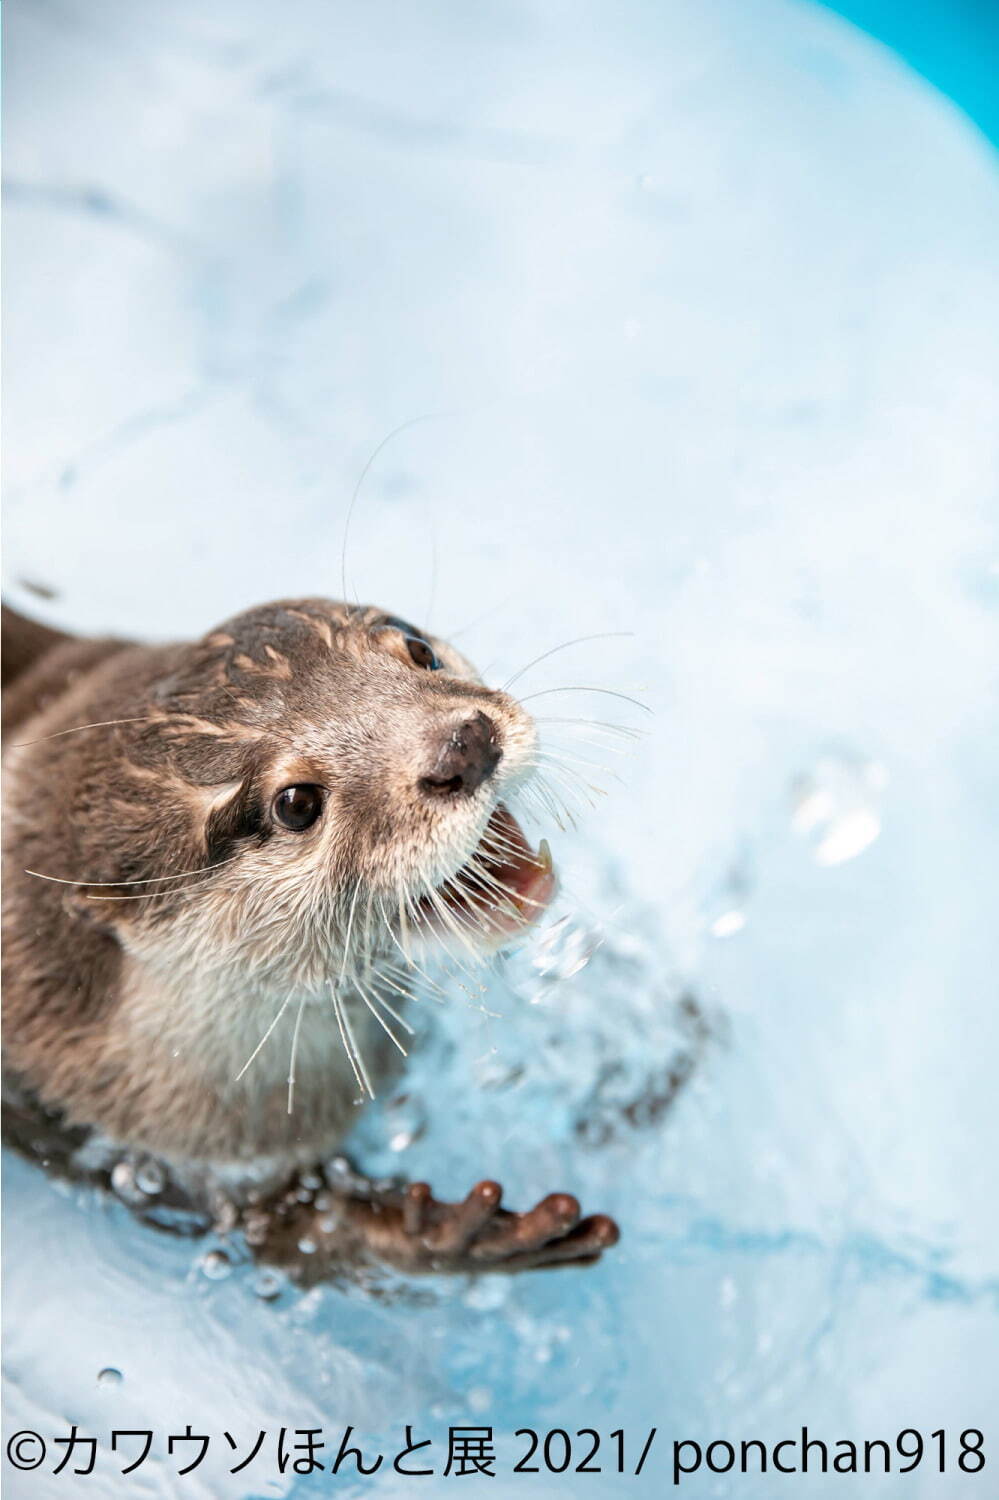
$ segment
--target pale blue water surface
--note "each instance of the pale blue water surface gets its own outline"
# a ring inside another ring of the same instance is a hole
[[[356,591],[457,638],[498,683],[536,654],[583,633],[633,632],[556,655],[521,680],[522,692],[600,686],[642,697],[654,712],[632,756],[614,759],[570,726],[549,725],[551,740],[620,772],[575,834],[547,828],[567,886],[553,920],[474,1003],[454,986],[399,1098],[365,1120],[354,1149],[368,1167],[429,1177],[443,1194],[495,1174],[517,1204],[559,1186],[621,1219],[622,1245],[591,1273],[425,1286],[419,1300],[331,1290],[263,1299],[249,1269],[215,1262],[9,1160],[6,1164],[6,1427],[104,1434],[90,1495],[283,1495],[297,1482],[273,1460],[278,1427],[356,1428],[370,1450],[395,1451],[407,1422],[441,1449],[449,1423],[491,1424],[502,1437],[497,1478],[461,1481],[470,1494],[663,1495],[673,1438],[877,1438],[981,1426],[999,1444],[996,917],[995,442],[997,172],[992,150],[965,113],[884,47],[827,10],[787,0],[481,4],[53,3],[8,5],[7,592],[72,627],[174,636],[270,596],[338,591],[345,509],[360,471],[383,436],[408,421],[370,470],[351,529],[348,574]],[[679,1491],[696,1496],[986,1496],[999,1455],[985,1475],[694,1476]],[[660,1431],[642,1476],[512,1474],[510,1436],[518,1427],[624,1429],[637,1454],[651,1425]],[[576,692],[534,700],[539,713],[639,724],[646,715],[617,700]],[[129,1479],[106,1444],[111,1427],[155,1429],[153,1456]],[[188,1424],[215,1437],[201,1470],[178,1480],[165,1438]],[[18,1496],[65,1495],[72,1485],[47,1470],[6,1478]],[[387,1465],[357,1493],[413,1493]],[[256,1465],[228,1474],[262,1428],[272,1434]],[[57,591],[43,606],[25,582]]]

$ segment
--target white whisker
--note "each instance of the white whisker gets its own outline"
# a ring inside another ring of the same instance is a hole
[[[353,985],[371,1014],[404,1057],[408,1055],[405,1048],[375,1008],[373,1001],[379,999],[376,992],[375,997],[370,997],[355,976]],[[406,1028],[412,1035],[411,1028]]]
[[[621,632],[607,632],[584,636],[563,643],[541,654],[517,672],[503,684],[502,691],[508,691],[511,685],[517,681],[536,665],[557,653],[576,645],[598,640],[633,636],[633,632],[623,631]]]
[[[642,711],[651,715],[652,711],[649,706],[626,694],[613,690],[591,686],[566,686],[542,690],[523,697],[520,701],[524,703],[538,697],[567,692],[590,692],[614,697],[631,704]]]
[[[283,1015],[290,1002],[290,995],[285,1000],[247,1061],[237,1074],[234,1081],[239,1081],[246,1072],[261,1050]]]
[[[619,782],[623,781],[620,774],[614,769],[599,762],[594,762],[588,757],[558,748],[543,745],[538,753],[538,759],[562,766],[566,770],[578,768],[601,772]]]
[[[41,743],[81,731],[126,724],[156,722],[155,716],[140,716],[87,723],[62,730],[24,742],[14,742],[7,748],[21,748]]]
[[[345,519],[341,557],[342,596],[345,602],[348,598],[347,577],[347,556],[350,527],[357,501],[367,475],[382,452],[394,438],[409,428],[447,414],[445,413],[425,413],[400,423],[382,439],[371,454],[364,466],[355,486]]]
[[[354,895],[350,907],[346,932],[344,940],[343,953],[339,977],[339,983],[343,982],[349,956],[352,929],[356,907],[361,887],[359,881],[355,886]]]
[[[46,881],[68,885],[84,885],[105,888],[151,884],[179,880],[188,876],[194,876],[206,873],[212,873],[222,866],[234,862],[241,857],[237,855],[214,864],[163,876],[129,880],[109,881],[97,881],[86,879],[75,880],[53,876],[30,869],[25,869],[24,873]]]
[[[305,995],[303,994],[298,1010],[293,1033],[289,1067],[287,1111],[290,1116],[293,1112],[293,1106],[295,1079],[295,1068],[298,1042],[300,1029],[305,1003]]]
[[[218,892],[219,888],[207,881],[192,881],[190,887],[174,888],[166,891],[146,892],[137,895],[125,896],[114,895],[108,896],[92,895],[84,893],[86,899],[92,901],[117,902],[136,901],[153,901],[164,898],[191,899],[205,892],[206,897]]]
[[[346,1012],[335,987],[331,993],[332,1004],[344,1049],[350,1063],[359,1088],[374,1100],[375,1095],[360,1052],[357,1048]]]
[[[636,739],[644,737],[650,732],[635,727],[583,717],[557,717],[537,716],[534,721],[539,724],[557,724],[561,725],[591,727],[624,737]]]

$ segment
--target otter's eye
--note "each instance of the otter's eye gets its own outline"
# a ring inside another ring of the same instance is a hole
[[[415,665],[427,670],[434,671],[439,670],[442,664],[427,641],[421,636],[416,628],[400,618],[393,616],[387,616],[378,628],[398,630],[403,637],[410,656]]]
[[[274,800],[273,807],[274,815],[278,822],[293,831],[304,831],[316,822],[322,811],[323,801],[321,788],[307,784],[287,787],[278,793]]]
[[[434,671],[440,669],[441,664],[428,642],[420,637],[412,636],[406,636],[406,644],[411,658],[416,665],[427,670]]]

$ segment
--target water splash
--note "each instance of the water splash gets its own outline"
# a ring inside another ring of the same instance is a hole
[[[888,781],[887,770],[877,762],[846,751],[823,755],[812,770],[796,779],[792,787],[791,830],[810,841],[815,862],[821,866],[835,866],[857,857],[875,841],[881,830],[881,804]]]

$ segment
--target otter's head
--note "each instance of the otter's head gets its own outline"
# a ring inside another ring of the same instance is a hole
[[[241,969],[250,978],[319,990],[346,971],[357,975],[380,954],[431,937],[461,958],[496,946],[529,923],[551,899],[555,882],[546,848],[534,854],[505,802],[535,764],[536,736],[531,718],[509,694],[486,687],[454,647],[381,610],[311,599],[276,603],[245,612],[168,658],[168,669],[146,687],[142,704],[130,703],[139,722],[117,729],[119,783],[112,788],[123,853],[114,877],[132,882],[119,902],[107,901],[108,887],[86,889],[91,911],[114,923],[123,945],[152,962]]]

